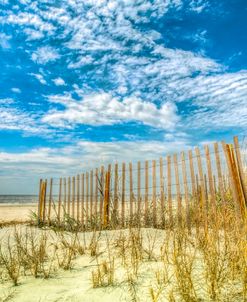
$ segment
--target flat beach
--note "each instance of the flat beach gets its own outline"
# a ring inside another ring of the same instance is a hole
[[[27,221],[30,219],[30,215],[31,211],[36,212],[37,210],[37,204],[31,203],[33,204],[0,204],[0,223],[7,222],[22,222]]]

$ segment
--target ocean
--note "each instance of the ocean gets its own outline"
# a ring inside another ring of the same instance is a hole
[[[37,203],[38,199],[38,196],[36,195],[0,195],[0,204],[24,204]]]

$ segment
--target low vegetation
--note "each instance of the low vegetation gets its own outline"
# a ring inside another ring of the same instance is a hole
[[[93,289],[104,287],[121,288],[128,297],[127,301],[142,301],[144,294],[147,301],[191,302],[214,301],[247,301],[247,265],[246,242],[246,223],[243,219],[239,219],[231,203],[223,207],[219,198],[217,202],[217,219],[213,216],[207,218],[207,224],[204,219],[198,220],[198,215],[193,215],[195,209],[192,204],[189,229],[186,224],[185,209],[181,209],[183,214],[179,218],[174,215],[172,225],[167,224],[161,228],[142,228],[138,223],[132,224],[127,228],[115,230],[98,230],[94,229],[89,232],[84,232],[82,226],[70,217],[66,216],[62,223],[55,220],[37,229],[34,222],[29,226],[13,226],[10,231],[0,240],[0,284],[11,281],[14,286],[22,286],[22,281],[29,277],[49,279],[58,276],[62,271],[81,270],[88,267],[88,278]],[[0,301],[7,301],[13,297],[14,292],[6,292],[0,299]],[[86,264],[79,259],[89,259]]]

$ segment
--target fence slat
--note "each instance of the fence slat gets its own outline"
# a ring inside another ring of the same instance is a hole
[[[245,207],[247,207],[247,184],[246,186],[247,176],[246,178],[243,169],[242,159],[241,156],[239,143],[238,138],[236,135],[234,138],[234,145],[237,162],[239,173],[240,180],[241,184],[242,191],[243,191]]]
[[[100,180],[100,189],[99,187],[100,193],[100,228],[102,225],[103,209],[104,193],[104,166],[101,166],[101,170],[100,175],[101,173]]]
[[[42,189],[43,181],[44,180],[40,179],[39,184],[39,192],[38,207],[38,223],[42,222],[41,221],[42,205]]]
[[[71,195],[71,179],[72,178],[68,177],[68,193],[67,208],[67,213],[70,217],[70,205],[71,199],[70,201]]]
[[[148,189],[149,184],[148,173],[148,161],[145,161],[145,222],[147,225],[148,221],[148,201],[149,195],[148,197],[149,191],[149,187]]]
[[[233,172],[234,180],[238,195],[238,199],[242,216],[245,220],[247,216],[245,199],[243,188],[243,184],[241,180],[241,177],[235,151],[234,153],[234,148],[232,144],[231,144],[227,146],[229,149],[229,151],[231,159],[231,165]]]
[[[237,182],[235,173],[234,168],[234,163],[231,156],[231,151],[229,145],[222,141],[222,144],[223,150],[225,154],[226,159],[229,173],[230,175],[229,179],[231,188],[231,193],[232,191],[234,201],[236,205],[237,213],[236,213],[240,218],[242,209],[241,208],[241,196],[239,196],[239,192]]]
[[[46,220],[46,202],[47,186],[47,179],[45,179],[45,181],[43,185],[44,186],[43,189],[43,222],[47,221]]]
[[[159,161],[160,169],[160,191],[161,207],[161,221],[163,228],[165,225],[165,202],[164,187],[164,183],[163,166],[163,159],[161,156]]]
[[[63,215],[65,216],[67,209],[67,192],[66,183],[66,179],[64,176],[64,198],[63,202],[64,200],[63,209]]]
[[[153,212],[153,224],[155,227],[157,223],[157,219],[156,202],[156,196],[157,198],[156,193],[156,162],[154,159],[152,162],[152,175],[153,183],[152,181],[153,188],[152,192]]]
[[[225,195],[223,182],[222,175],[221,163],[219,153],[219,147],[217,142],[215,143],[214,144],[214,149],[216,164],[218,179],[218,183],[219,187],[220,195],[222,199],[224,204],[225,204]]]
[[[172,199],[172,195],[171,178],[171,156],[167,156],[167,190],[168,190],[167,194],[168,200],[169,216],[169,220],[171,227],[173,224],[173,216]]]
[[[72,218],[75,219],[75,178],[73,175],[72,180]]]
[[[183,184],[185,196],[186,214],[186,220],[187,226],[190,232],[191,228],[190,214],[189,201],[189,196],[188,183],[187,172],[185,158],[185,153],[183,152],[181,152],[182,170],[183,180]]]
[[[59,189],[58,204],[58,221],[60,222],[61,205],[61,201],[62,189],[62,178],[60,178],[59,181]]]
[[[93,208],[93,186],[94,188],[93,183],[93,170],[91,170],[90,173],[90,224],[92,224]]]
[[[49,193],[48,208],[48,220],[50,224],[51,213],[52,197],[53,181],[52,177],[50,180],[50,189]]]
[[[80,204],[80,176],[78,173],[77,178],[77,185],[76,183],[77,189],[77,220],[79,223],[80,219],[80,208],[79,210],[80,206],[79,208]]]
[[[90,173],[86,172],[86,226],[88,226],[89,216],[89,174]]]
[[[111,169],[111,165],[108,165],[108,171],[106,172],[105,179],[105,186],[104,203],[104,226],[105,228],[108,227],[109,223],[109,219],[110,201],[110,187]]]
[[[188,153],[189,157],[190,171],[191,184],[192,190],[192,197],[195,198],[196,194],[196,185],[195,172],[194,168],[193,157],[192,150],[189,150]]]
[[[114,210],[113,208],[114,217],[115,221],[118,217],[118,165],[116,162],[114,169],[114,195],[113,200],[114,198]]]
[[[173,157],[174,166],[175,172],[176,190],[177,203],[178,209],[178,224],[181,225],[182,217],[182,207],[181,198],[180,185],[179,172],[178,167],[177,154],[174,154]]]
[[[137,211],[139,219],[140,219],[141,211],[141,163],[142,162],[138,161],[137,166],[137,198],[138,206]]]
[[[81,176],[81,222],[84,227],[84,218],[85,214],[84,199],[85,190],[84,185],[84,172]]]
[[[126,167],[125,163],[122,163],[122,201],[121,199],[122,207],[122,226],[126,225],[125,224],[125,173]]]
[[[98,168],[96,168],[95,173],[95,196],[94,215],[96,223],[99,220],[97,219],[98,217],[97,213],[98,207],[98,188],[99,190],[98,185],[99,185],[98,176]]]
[[[133,221],[133,183],[132,168],[132,163],[129,163],[129,188],[130,200],[129,198],[130,202],[130,223],[134,222]]]
[[[200,151],[198,147],[196,147],[195,150],[197,159],[197,163],[199,176],[200,188],[201,192],[200,199],[200,206],[202,210],[202,213],[204,222],[204,226],[207,230],[207,222],[206,205],[206,198],[205,189],[203,172],[201,156]]]
[[[204,148],[205,148],[205,152],[207,167],[207,172],[209,185],[210,197],[210,202],[213,208],[213,211],[214,219],[217,219],[216,208],[216,199],[214,187],[214,181],[213,177],[211,161],[209,147],[207,144]]]

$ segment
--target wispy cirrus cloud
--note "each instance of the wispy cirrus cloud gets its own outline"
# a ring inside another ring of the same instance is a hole
[[[247,125],[247,71],[244,70],[236,73],[228,73],[216,75],[200,76],[193,79],[185,79],[179,82],[181,90],[181,94],[177,96],[177,101],[186,102],[190,101],[191,106],[195,106],[195,109],[190,111],[185,120],[187,124],[194,128],[205,128],[212,127],[215,129],[221,129],[234,127],[239,128],[246,129]]]

